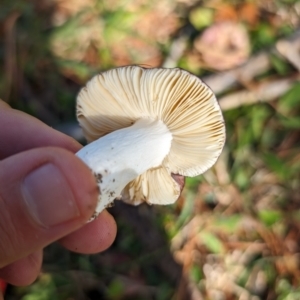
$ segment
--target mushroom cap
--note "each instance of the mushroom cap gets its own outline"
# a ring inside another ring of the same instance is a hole
[[[225,142],[225,126],[221,110],[215,96],[209,87],[196,76],[184,70],[177,68],[172,69],[158,68],[145,69],[139,66],[127,66],[106,71],[92,78],[80,92],[77,99],[77,117],[88,143],[116,130],[130,126],[141,118],[148,118],[162,120],[172,134],[173,138],[170,151],[159,168],[151,169],[139,176],[124,188],[122,195],[125,201],[137,204],[142,201],[158,204],[167,204],[175,202],[180,193],[180,188],[172,177],[171,173],[187,176],[196,176],[203,173],[215,163],[221,152]],[[170,191],[165,186],[171,186]]]

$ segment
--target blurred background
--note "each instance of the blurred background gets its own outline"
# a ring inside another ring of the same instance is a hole
[[[202,0],[112,0],[108,1],[92,0],[0,0],[0,97],[13,107],[33,115],[53,127],[85,143],[75,118],[75,102],[78,91],[94,74],[113,67],[131,64],[137,64],[147,67],[181,67],[201,77],[216,93],[223,111],[227,128],[227,142],[221,157],[213,168],[199,177],[187,179],[185,190],[174,205],[163,207],[142,205],[138,207],[132,207],[118,201],[109,210],[115,217],[118,224],[118,236],[110,249],[98,255],[80,255],[68,252],[55,243],[46,249],[42,272],[36,282],[28,287],[7,287],[6,299],[38,300],[93,299],[122,300],[129,299],[154,300],[236,300],[287,300],[300,299],[300,84],[300,2],[295,0],[234,1]]]

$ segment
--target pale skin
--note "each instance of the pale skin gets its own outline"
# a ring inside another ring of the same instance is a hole
[[[24,113],[11,108],[4,102],[0,100],[0,232],[0,278],[13,285],[30,285],[37,277],[41,268],[44,247],[56,241],[63,245],[66,249],[77,252],[87,254],[100,252],[108,248],[114,240],[116,235],[116,225],[112,216],[105,209],[94,222],[87,223],[94,211],[97,204],[98,190],[95,179],[87,166],[73,154],[81,149],[81,145],[71,138],[58,132],[36,119]],[[47,179],[41,183],[35,182],[32,175],[37,170],[36,174],[45,179],[48,175],[55,174],[62,179],[57,182],[60,194],[55,186],[56,182],[50,178],[49,185]],[[58,199],[64,195],[62,209],[51,207],[51,195]],[[69,204],[74,215],[66,210]],[[26,200],[30,193],[30,201]],[[39,199],[35,199],[36,195],[40,195]],[[47,209],[51,215],[47,216]],[[66,199],[69,194],[71,199]],[[41,206],[46,205],[46,210]],[[42,193],[45,188],[46,194]],[[37,217],[36,211],[40,212]]]

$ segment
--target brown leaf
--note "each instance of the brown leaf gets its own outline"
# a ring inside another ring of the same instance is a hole
[[[222,4],[217,7],[216,6],[215,20],[216,22],[231,21],[237,21],[238,19],[238,13],[234,6],[233,6],[229,4]]]
[[[244,21],[248,23],[253,26],[257,24],[259,20],[259,10],[256,4],[251,2],[245,2],[247,3],[243,3],[238,13],[239,13],[240,20]]]

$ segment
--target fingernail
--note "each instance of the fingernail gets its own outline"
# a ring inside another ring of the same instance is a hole
[[[71,189],[68,183],[57,167],[52,164],[46,164],[34,170],[25,177],[22,186],[22,191],[24,199],[30,215],[31,215],[34,221],[45,227],[48,227],[60,224],[71,220],[81,215],[77,205],[77,204]]]

